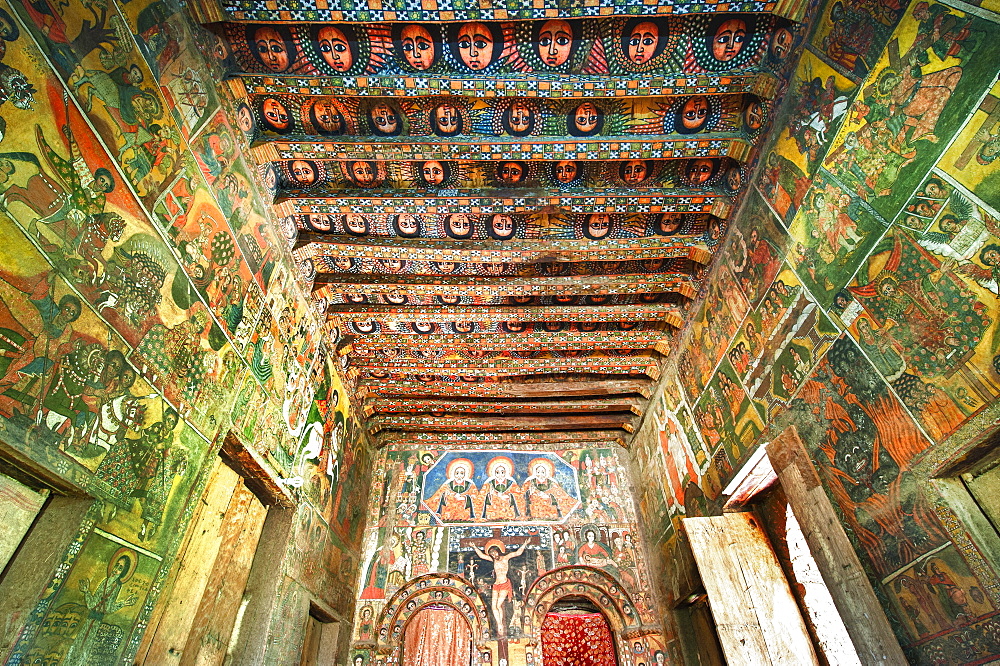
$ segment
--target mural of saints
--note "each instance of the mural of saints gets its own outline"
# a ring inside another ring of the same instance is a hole
[[[521,504],[522,497],[520,488],[512,476],[514,471],[514,463],[509,457],[501,456],[489,461],[486,468],[488,479],[480,491],[482,499],[480,503],[482,507],[481,517],[487,521],[507,521],[520,520],[523,510]]]
[[[446,469],[447,482],[443,484],[427,501],[428,506],[446,521],[465,521],[472,520],[474,516],[477,496],[477,488],[471,479],[474,472],[473,462],[465,458],[458,458],[450,462]]]
[[[526,479],[523,485],[525,506],[527,519],[553,521],[562,519],[575,506],[575,501],[554,478],[555,472],[555,465],[546,458],[536,458],[529,463],[529,471],[531,475]]]

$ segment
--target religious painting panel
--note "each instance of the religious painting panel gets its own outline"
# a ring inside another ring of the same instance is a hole
[[[876,63],[882,50],[905,11],[907,4],[881,0],[873,3],[855,3],[833,2],[826,5],[817,19],[815,29],[810,39],[811,44],[822,59],[846,77],[859,83]]]
[[[931,552],[890,576],[883,583],[883,590],[903,629],[910,644],[921,644],[921,651],[947,661],[962,662],[972,649],[978,656],[995,655],[1000,653],[992,637],[987,637],[984,629],[993,624],[983,622],[998,614],[997,604],[951,543]]]
[[[812,455],[859,554],[876,577],[883,577],[946,543],[947,535],[933,509],[926,485],[920,483],[910,467],[931,444],[857,345],[848,337],[840,337],[803,385],[781,418],[782,423],[794,422],[803,441],[811,443],[814,448]]]
[[[1000,209],[1000,195],[998,191],[1000,163],[995,163],[1000,151],[1000,83],[997,83],[981,100],[937,164],[937,168],[995,211]]]
[[[866,203],[848,190],[826,171],[820,168],[802,206],[798,210],[789,230],[791,247],[789,259],[806,288],[815,296],[821,305],[829,307],[833,301],[835,294],[846,286],[866,255],[884,233],[886,225]]]
[[[533,582],[542,574],[552,568],[552,529],[547,526],[523,526],[510,525],[497,527],[481,526],[450,527],[448,539],[449,563],[448,570],[463,577],[471,585],[490,611],[491,633],[497,636],[516,638],[522,636],[524,629],[520,624],[525,595]]]
[[[959,203],[951,204],[944,210],[962,210],[963,218],[947,212],[937,226],[942,229],[917,236],[902,230],[893,230],[873,251],[848,291],[854,302],[847,320],[860,348],[890,384],[933,440],[941,440],[1000,395],[1000,382],[996,367],[997,350],[995,309],[990,306],[996,299],[989,260],[1000,251],[992,218],[969,200],[957,199]]]
[[[729,464],[734,466],[750,452],[753,444],[763,431],[764,422],[756,404],[751,399],[728,358],[724,358],[694,407],[694,418],[698,424],[707,449],[717,456],[720,444],[724,447]]]
[[[782,261],[788,242],[788,236],[780,222],[756,189],[750,189],[745,196],[740,215],[745,222],[731,229],[723,255],[735,281],[752,308],[757,307],[782,265]]]
[[[580,491],[575,470],[563,460],[549,453],[516,452],[495,456],[488,451],[447,452],[424,474],[422,504],[441,524],[535,522],[564,522],[580,504]]]
[[[853,106],[857,113],[850,112],[824,162],[824,167],[848,189],[868,201],[879,214],[887,219],[894,218],[967,118],[969,108],[987,91],[983,82],[993,81],[998,71],[997,58],[1000,46],[988,36],[997,30],[994,22],[933,2],[918,2],[913,4],[898,25],[881,57],[872,67]]]
[[[135,649],[138,639],[133,627],[140,613],[146,606],[150,588],[160,572],[162,557],[109,533],[94,529],[84,538],[79,555],[65,573],[53,583],[54,587],[35,611],[37,621],[30,625],[33,630],[22,634],[14,652],[28,663],[54,660],[59,663],[101,662],[114,663],[125,653]]]

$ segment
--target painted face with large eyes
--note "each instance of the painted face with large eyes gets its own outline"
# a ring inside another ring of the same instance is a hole
[[[473,70],[482,70],[489,66],[492,59],[494,40],[491,32],[485,24],[477,22],[465,23],[460,29],[457,36],[459,54],[464,64]]]
[[[462,238],[468,237],[471,233],[471,224],[468,216],[462,213],[457,213],[449,216],[447,223],[447,227],[453,237]]]
[[[585,135],[590,135],[597,131],[599,122],[599,113],[597,107],[591,102],[585,102],[576,108],[573,115],[573,122],[576,130]]]
[[[429,31],[423,26],[415,24],[405,26],[401,33],[400,45],[403,57],[410,66],[420,71],[425,71],[433,65],[434,55],[434,46],[433,39]]]
[[[255,124],[253,115],[249,107],[245,103],[241,103],[237,108],[237,127],[245,133],[249,134],[254,130]]]
[[[341,29],[331,26],[325,26],[317,32],[318,47],[324,61],[333,69],[338,72],[346,72],[353,66],[353,57],[347,37]]]
[[[727,62],[733,59],[739,54],[743,47],[746,39],[747,31],[746,23],[741,19],[731,19],[721,24],[713,37],[712,44],[712,53],[716,60],[723,62]]]
[[[511,131],[517,135],[521,135],[530,131],[532,124],[532,110],[525,102],[517,101],[512,104],[510,108],[509,120]]]
[[[499,165],[497,172],[499,181],[504,184],[511,185],[519,183],[524,178],[524,166],[516,162],[504,162]]]
[[[681,110],[681,123],[684,128],[690,130],[699,130],[705,127],[708,118],[709,108],[707,97],[698,95],[690,98],[686,101]]]
[[[418,235],[420,231],[419,221],[412,214],[401,214],[398,216],[397,223],[398,232],[401,236],[408,237],[414,237]]]
[[[540,31],[538,43],[539,55],[545,64],[553,67],[562,65],[568,60],[572,46],[572,29],[567,21],[559,19],[555,19],[544,22]]]
[[[266,98],[262,104],[262,110],[263,116],[266,122],[275,129],[282,130],[287,129],[291,123],[290,117],[286,107],[278,100],[274,98]]]
[[[498,214],[494,214],[490,221],[491,228],[495,237],[502,239],[510,238],[514,232],[514,223],[512,218],[508,215]]]
[[[751,100],[744,109],[744,121],[747,127],[752,130],[758,130],[763,124],[763,107],[759,101]]]
[[[357,214],[347,214],[345,217],[345,226],[349,232],[355,235],[363,235],[368,233],[369,229],[368,221],[364,216]]]
[[[611,226],[610,216],[606,213],[594,213],[588,216],[586,223],[587,236],[593,239],[601,239],[605,237],[609,234]]]
[[[676,233],[681,227],[683,220],[682,216],[680,214],[672,213],[667,213],[660,217],[657,223],[659,229],[659,233],[666,235],[670,235]]]
[[[384,135],[388,135],[396,133],[399,128],[399,118],[396,112],[386,103],[380,103],[371,109],[370,115],[372,123],[377,134]]]
[[[312,163],[305,160],[294,160],[291,165],[291,175],[296,182],[302,185],[311,185],[315,183],[317,176],[316,171]]]
[[[375,179],[375,170],[372,164],[366,161],[357,161],[350,164],[350,173],[352,178],[358,185],[365,186],[369,186],[373,184]]]
[[[648,175],[648,171],[646,163],[641,160],[632,160],[626,162],[621,168],[621,175],[624,182],[631,185],[639,184],[645,180]]]
[[[258,28],[254,33],[254,47],[259,58],[268,69],[275,72],[283,72],[290,66],[291,56],[288,51],[286,43],[278,31],[273,27],[264,25]]]
[[[564,184],[567,184],[573,181],[579,173],[579,165],[574,161],[558,161],[554,167],[554,174],[557,181]]]
[[[635,25],[630,34],[627,45],[627,58],[635,64],[644,64],[654,57],[660,37],[658,26],[652,22],[642,22]]]
[[[344,121],[343,116],[330,99],[321,98],[313,102],[313,113],[315,121],[321,131],[330,134],[342,134],[344,131]]]
[[[772,57],[778,60],[784,60],[790,53],[794,39],[792,32],[787,28],[781,27],[776,29],[772,36],[770,48]]]
[[[690,185],[700,185],[705,183],[711,178],[713,171],[713,162],[708,159],[696,159],[689,162],[687,173],[687,180]]]
[[[460,117],[459,110],[453,105],[449,103],[442,103],[435,107],[433,111],[433,120],[437,130],[437,134],[447,136],[456,135],[459,131],[459,127]]]
[[[445,176],[445,170],[443,165],[438,161],[427,161],[422,164],[421,169],[421,175],[424,182],[430,185],[438,185],[444,182]]]
[[[329,215],[317,214],[308,214],[308,222],[309,226],[318,231],[329,232],[332,228],[332,221]]]

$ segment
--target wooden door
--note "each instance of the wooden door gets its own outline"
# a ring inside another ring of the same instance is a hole
[[[219,460],[216,464],[191,524],[168,587],[155,611],[136,662],[153,665],[209,666],[223,663],[238,613],[267,510],[256,496],[248,489],[239,475]]]
[[[730,513],[716,517],[684,519],[684,524],[698,568],[707,593],[719,640],[728,663],[734,666],[745,664],[755,666],[786,664],[797,666],[818,663],[808,631],[780,565],[763,532],[751,513]]]

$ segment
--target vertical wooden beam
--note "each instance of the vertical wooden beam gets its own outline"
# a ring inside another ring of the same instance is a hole
[[[723,651],[729,664],[750,666],[779,665],[800,666],[819,663],[806,627],[780,564],[754,515],[750,513],[731,513],[716,517],[684,519],[684,524],[707,595]]]
[[[767,453],[778,476],[793,512],[801,527],[807,543],[840,614],[860,660],[865,664],[903,664],[907,662],[882,607],[829,499],[803,443],[793,425],[767,446]]]

